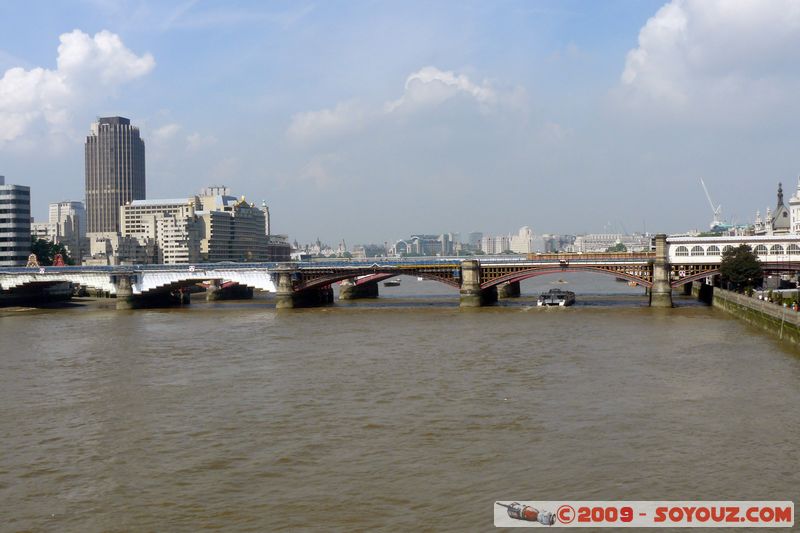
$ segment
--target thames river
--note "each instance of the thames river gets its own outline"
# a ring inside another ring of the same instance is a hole
[[[0,531],[192,531],[205,528],[244,531],[268,531],[319,528],[346,531],[490,531],[495,500],[800,500],[800,357],[798,351],[722,312],[680,298],[674,310],[649,309],[642,293],[610,278],[575,274],[556,285],[551,277],[523,283],[523,298],[491,308],[459,311],[457,293],[435,282],[404,278],[400,288],[381,287],[382,299],[324,308],[276,312],[270,300],[204,303],[202,295],[186,307],[116,312],[111,301],[90,301],[59,309],[0,309]],[[576,291],[578,303],[570,308],[537,309],[533,294],[555,285]]]

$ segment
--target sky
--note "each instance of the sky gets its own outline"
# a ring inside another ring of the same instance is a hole
[[[44,220],[49,202],[84,199],[84,139],[97,116],[124,115],[139,127],[146,144],[147,198],[188,197],[208,185],[228,185],[234,194],[270,206],[273,230],[300,242],[361,243],[392,241],[417,233],[472,232],[508,234],[527,224],[537,233],[674,232],[707,228],[713,214],[699,181],[702,177],[727,221],[744,224],[776,203],[777,184],[782,181],[787,199],[797,191],[800,163],[800,0],[681,0],[381,2],[372,0],[285,2],[89,0],[56,2],[7,0],[0,3],[0,173],[10,183],[31,186],[33,217]]]

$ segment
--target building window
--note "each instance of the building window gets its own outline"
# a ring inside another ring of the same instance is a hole
[[[709,246],[706,252],[706,255],[711,256],[719,256],[721,252],[720,251],[719,247],[712,245],[713,246]]]
[[[784,254],[784,250],[782,246],[778,244],[776,244],[771,246],[769,254],[774,255],[782,255]]]
[[[768,251],[765,245],[759,245],[755,247],[754,252],[757,255],[767,255]]]
[[[679,246],[676,250],[676,256],[688,256],[689,254],[688,248],[684,246]]]
[[[703,248],[700,246],[694,246],[691,250],[691,256],[701,256],[705,255],[704,252]]]
[[[794,244],[790,244],[787,248],[786,253],[792,255],[796,255],[800,254],[800,248],[798,245]]]

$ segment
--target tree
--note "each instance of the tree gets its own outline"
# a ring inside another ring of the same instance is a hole
[[[621,242],[617,242],[614,246],[607,248],[606,252],[627,252],[627,247]]]
[[[723,252],[720,268],[720,273],[723,280],[733,285],[736,290],[760,285],[763,278],[763,273],[761,265],[757,256],[748,245],[743,244],[735,248],[731,248]]]
[[[56,244],[50,241],[42,239],[37,239],[32,236],[31,239],[31,253],[36,255],[40,265],[45,266],[52,265],[57,254],[61,254],[65,264],[72,266],[73,262],[63,244]]]

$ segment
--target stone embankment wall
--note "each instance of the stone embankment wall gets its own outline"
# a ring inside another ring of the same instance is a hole
[[[800,346],[800,313],[794,311],[790,308],[766,301],[714,287],[713,292],[712,305],[767,331],[783,340],[787,340]]]

